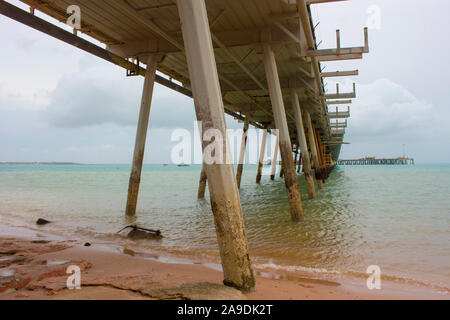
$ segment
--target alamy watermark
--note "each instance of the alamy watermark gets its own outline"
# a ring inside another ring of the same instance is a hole
[[[71,275],[67,278],[66,285],[69,290],[77,289],[81,289],[81,270],[79,266],[75,265],[71,265],[67,268],[66,273]]]
[[[381,288],[381,270],[379,266],[375,265],[371,265],[367,267],[366,273],[370,275],[366,281],[366,285],[369,290],[373,290],[375,289],[380,290]]]
[[[69,26],[77,30],[81,29],[81,10],[79,6],[77,5],[72,5],[68,6],[66,11],[70,16],[67,18],[66,23]]]
[[[376,30],[380,30],[381,28],[381,8],[377,5],[372,5],[367,8],[366,12],[368,16],[366,23],[368,29]]]
[[[243,134],[243,129],[229,129],[224,132],[215,128],[202,129],[202,122],[194,122],[192,131],[181,128],[173,130],[171,136],[171,141],[176,143],[171,150],[171,162],[174,164],[200,164],[204,163],[209,165],[216,164],[232,164],[239,163],[238,157],[240,153]],[[257,164],[259,159],[260,144],[264,133],[262,129],[249,128],[246,132],[247,143],[246,144],[246,155],[243,159],[242,163],[253,164]],[[279,130],[273,129],[267,135],[265,152],[263,161],[272,160],[275,148],[276,138]]]

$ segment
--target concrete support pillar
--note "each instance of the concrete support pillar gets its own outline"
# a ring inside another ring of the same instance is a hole
[[[227,159],[227,152],[229,152],[224,109],[210,32],[207,12],[204,0],[183,0],[177,2],[181,23],[185,47],[185,51],[193,94],[197,119],[201,122],[203,134],[212,129],[221,133],[223,140],[223,150],[224,160]],[[247,238],[233,164],[225,163],[204,164],[207,176],[213,214],[224,276],[224,284],[238,288],[244,291],[250,291],[254,289],[255,281],[249,256]],[[202,141],[203,152],[208,145],[209,141]]]
[[[148,59],[143,90],[140,110],[135,143],[134,151],[131,174],[130,175],[127,201],[126,208],[126,216],[134,216],[136,212],[141,175],[148,125],[153,91],[157,64],[158,60],[156,56],[150,56]]]
[[[320,164],[316,144],[314,130],[309,112],[305,112],[305,121],[308,131],[308,138],[310,146],[311,151],[311,155],[312,161],[314,165],[315,171],[320,170]],[[318,181],[317,179],[318,188],[321,189],[323,188],[323,181],[319,179]]]
[[[325,162],[323,146],[320,138],[320,134],[318,130],[316,129],[314,130],[315,134],[315,139],[317,146],[318,155],[319,159],[319,163],[320,163],[322,167],[325,166],[326,163]]]
[[[285,109],[283,99],[274,52],[272,47],[267,44],[263,44],[263,57],[266,75],[271,101],[276,128],[279,129],[279,145],[281,157],[285,174],[285,183],[287,190],[290,207],[290,211],[292,220],[297,221],[303,219],[303,212],[300,193],[298,185],[297,176],[291,153],[292,149]]]
[[[268,130],[264,129],[263,132],[261,144],[259,157],[258,162],[258,166],[256,178],[256,183],[260,183],[261,179],[263,164],[264,157],[266,145],[267,131]]]
[[[294,112],[295,119],[297,132],[298,147],[300,148],[301,161],[303,165],[303,170],[309,199],[315,199],[316,195],[314,183],[309,155],[303,123],[302,113],[300,107],[298,95],[294,89],[292,89],[291,92],[292,108]],[[299,164],[299,169],[300,171],[300,162]]]
[[[206,187],[207,181],[207,177],[205,167],[205,166],[203,163],[200,176],[198,190],[198,199],[203,199],[205,196]]]
[[[240,188],[243,169],[244,162],[245,158],[245,153],[247,141],[248,138],[247,133],[249,126],[249,122],[247,116],[244,122],[243,133],[241,144],[240,151],[236,175],[237,187]]]
[[[272,164],[271,173],[271,177],[270,175],[271,180],[274,180],[275,178],[277,164],[278,158],[278,154],[279,138],[277,134],[276,136],[276,140],[273,157]]]

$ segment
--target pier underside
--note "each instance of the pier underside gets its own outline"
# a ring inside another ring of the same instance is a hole
[[[275,48],[280,85],[282,89],[289,129],[291,133],[296,132],[295,119],[290,100],[290,89],[296,89],[303,108],[310,113],[312,121],[324,141],[341,140],[333,137],[328,117],[327,100],[346,99],[355,97],[354,92],[346,93],[324,94],[322,77],[354,75],[358,73],[350,72],[320,73],[320,62],[360,58],[368,50],[367,46],[352,48],[339,48],[317,50],[309,5],[329,1],[317,0],[288,1],[280,0],[209,0],[205,1],[223,100],[226,109],[247,117],[255,124],[268,124],[268,129],[274,129],[275,125],[264,67],[262,61],[262,44],[269,44]],[[176,81],[186,88],[190,88],[190,81],[184,47],[180,19],[176,2],[171,0],[113,0],[105,1],[73,0],[69,4],[79,6],[81,13],[81,27],[77,32],[83,33],[107,45],[107,50],[125,59],[136,59],[145,63],[147,55],[158,53],[164,55],[157,67],[157,71]],[[21,0],[26,4],[64,23],[68,19],[67,9],[69,2],[62,0]],[[292,145],[296,143],[296,135],[291,134]]]
[[[310,198],[316,198],[313,176],[320,190],[337,162],[351,110],[328,111],[328,106],[351,103],[356,94],[355,84],[352,92],[340,93],[338,85],[335,93],[325,93],[324,78],[358,75],[358,70],[322,72],[321,62],[358,59],[369,51],[367,29],[363,30],[364,45],[360,47],[346,48],[340,46],[340,31],[336,32],[337,46],[331,49],[318,49],[309,6],[333,0],[184,0],[102,0],[21,0],[30,7],[29,13],[0,0],[0,13],[126,69],[128,76],[140,75],[145,77],[126,212],[129,216],[135,214],[148,124],[151,120],[150,111],[154,81],[181,93],[194,98],[197,120],[202,122],[200,130],[217,129],[226,137],[225,113],[244,122],[245,132],[250,125],[270,132],[276,128],[284,176],[292,220],[299,221],[304,218],[297,177],[296,162],[293,158],[293,150],[299,150]],[[238,189],[242,173],[242,165],[238,169],[237,178],[232,165],[204,162],[200,180],[199,197],[203,197],[207,184],[209,189],[226,284],[245,290],[253,290],[254,280],[250,263]],[[80,25],[75,27],[72,34],[35,16],[36,9],[64,23],[72,13],[67,8],[74,5],[80,8]],[[77,36],[81,32],[104,44],[104,49]],[[246,138],[244,134],[240,160],[244,158]]]

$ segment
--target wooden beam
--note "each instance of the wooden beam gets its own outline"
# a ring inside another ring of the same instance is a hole
[[[321,76],[324,77],[333,77],[350,76],[357,76],[359,75],[359,71],[357,70],[353,70],[349,71],[343,71],[329,72],[321,73]]]
[[[349,118],[350,116],[349,112],[329,112],[327,115],[329,119],[342,119]]]
[[[298,184],[297,175],[295,171],[295,166],[292,160],[292,149],[285,109],[279,80],[274,51],[270,45],[265,44],[263,47],[263,58],[269,90],[271,98],[273,113],[275,120],[276,128],[279,129],[279,147],[285,173],[285,183],[288,195],[292,220],[297,221],[303,219],[303,212],[301,199]]]
[[[311,156],[315,171],[320,171],[320,166],[319,157],[315,135],[314,129],[312,123],[310,114],[307,112],[305,112],[305,123],[307,128],[308,134],[309,145],[311,152]],[[323,188],[323,181],[320,179],[316,179],[318,186],[319,190]]]
[[[304,78],[301,73],[297,73],[296,77],[284,78],[279,79],[281,89],[290,91],[290,89],[303,90],[306,88],[310,89],[313,92],[315,92],[314,79],[308,78]],[[262,90],[259,86],[252,81],[246,80],[235,80],[232,86],[228,85],[225,82],[221,87],[223,92],[253,91],[262,91],[266,92],[267,89]]]
[[[300,149],[300,155],[302,159],[303,167],[304,174],[307,188],[308,195],[310,199],[315,199],[316,195],[312,173],[311,164],[306,139],[303,122],[302,113],[299,102],[298,96],[295,90],[291,90],[292,109],[293,108],[296,121],[297,137],[298,145]]]
[[[345,104],[351,104],[352,102],[352,100],[340,100],[332,101],[334,100],[330,100],[326,101],[327,106],[328,105]]]
[[[180,50],[184,52],[184,48],[181,42],[169,35],[155,24],[154,22],[148,19],[143,16],[135,9],[124,0],[110,0],[111,4],[112,4],[119,8],[133,18],[142,25],[155,34],[161,37]]]
[[[197,120],[201,122],[203,134],[211,129],[221,132],[223,143],[223,149],[224,159],[228,159],[227,155],[229,151],[223,103],[210,32],[206,7],[204,0],[184,0],[178,2],[178,9],[181,21],[187,62],[193,91]],[[224,276],[224,284],[238,288],[244,291],[254,291],[255,280],[251,266],[243,216],[233,164],[216,162],[209,164],[205,164],[212,209],[215,223],[219,249]],[[203,141],[202,147],[203,151],[208,144]]]
[[[213,42],[217,44],[226,54],[229,57],[240,67],[242,71],[247,74],[254,83],[261,89],[265,91],[267,91],[267,90],[263,84],[257,79],[256,78],[248,68],[243,64],[241,62],[226,46],[226,45],[221,42],[214,34],[211,34]]]
[[[136,211],[143,161],[150,111],[155,79],[157,64],[160,57],[150,56],[147,62],[147,68],[145,78],[138,124],[135,143],[131,174],[130,174],[128,194],[126,208],[126,216],[135,216]]]
[[[319,4],[333,2],[338,2],[349,1],[347,0],[306,0],[306,2],[308,5],[315,4]]]
[[[231,48],[257,45],[263,43],[267,43],[275,45],[281,45],[295,42],[292,36],[293,35],[299,37],[298,27],[286,27],[287,31],[292,34],[290,35],[275,26],[263,29],[259,28],[215,32],[214,35],[226,48]],[[110,45],[108,49],[121,56],[133,57],[143,52],[175,54],[183,51],[177,46],[162,38],[160,39],[151,39],[144,41],[135,41],[119,44]],[[220,49],[220,47],[217,43],[213,46]],[[265,39],[263,34],[269,34]]]
[[[355,53],[351,54],[341,54],[337,55],[333,54],[327,55],[318,56],[317,59],[321,62],[333,61],[350,60],[354,60],[361,59],[363,58],[362,53]]]

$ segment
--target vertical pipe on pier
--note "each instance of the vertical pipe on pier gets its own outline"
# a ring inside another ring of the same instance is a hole
[[[312,172],[311,165],[306,138],[303,122],[302,113],[297,93],[294,88],[291,91],[292,108],[294,111],[295,120],[296,124],[298,145],[300,149],[300,160],[303,165],[303,170],[309,199],[316,199],[316,194]],[[299,164],[299,170],[300,168],[300,162]]]
[[[246,117],[244,122],[243,133],[241,143],[239,158],[236,175],[237,187],[240,188],[243,169],[243,165],[244,163],[246,146],[248,137],[247,133],[249,126],[249,122],[248,117]]]
[[[203,133],[211,129],[215,132],[220,132],[222,136],[223,159],[228,159],[227,152],[229,152],[223,101],[221,93],[205,2],[204,0],[185,0],[177,2],[185,47],[185,51],[192,88],[197,119],[201,122]],[[219,249],[224,275],[224,284],[245,291],[254,290],[255,282],[249,255],[247,238],[233,164],[225,162],[219,163],[215,160],[211,163],[204,161],[207,178]],[[209,144],[203,140],[202,145],[203,152]]]
[[[126,216],[135,216],[141,176],[145,148],[148,125],[155,79],[156,71],[158,60],[157,56],[151,55],[147,61],[147,67],[145,75],[144,85],[142,95],[141,104],[138,123],[134,151],[132,166],[129,182],[128,194],[126,208]]]
[[[263,55],[266,77],[268,85],[276,128],[280,130],[278,131],[279,139],[279,147],[285,175],[285,183],[288,195],[291,217],[293,221],[303,220],[303,211],[299,187],[291,152],[292,152],[291,140],[289,134],[289,130],[286,115],[276,62],[275,55],[272,47],[268,44],[263,44]]]
[[[267,130],[265,127],[263,130],[261,144],[259,157],[258,161],[258,165],[256,179],[256,183],[260,183],[261,180],[263,163],[265,153],[266,143],[267,134]]]

